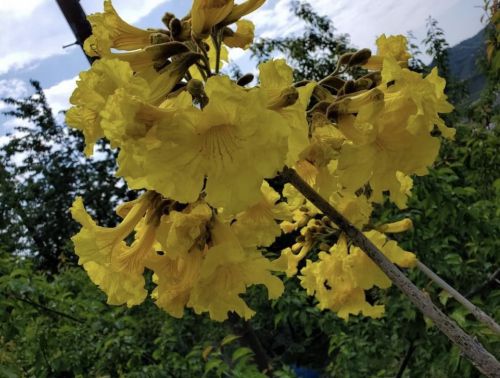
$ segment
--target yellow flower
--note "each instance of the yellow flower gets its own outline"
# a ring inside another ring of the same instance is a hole
[[[287,96],[288,91],[291,89],[296,90],[293,86],[293,69],[287,65],[284,59],[278,59],[266,62],[259,65],[261,90],[266,101],[269,107],[274,109],[285,119],[289,126],[290,130],[290,134],[288,144],[288,153],[286,163],[290,166],[294,165],[298,159],[299,155],[309,144],[309,137],[308,139],[309,128],[306,116],[306,109],[316,84],[310,83],[297,89],[298,98],[286,106],[275,107],[271,104],[281,103],[283,98]]]
[[[192,290],[188,305],[193,308],[196,313],[208,312],[213,320],[222,321],[226,319],[229,311],[235,312],[243,318],[248,319],[255,313],[239,295],[246,292],[246,287],[257,284],[262,284],[266,286],[269,298],[273,299],[277,298],[282,294],[284,287],[280,279],[272,275],[272,270],[271,262],[262,256],[260,252],[254,249],[243,249],[228,225],[216,220],[212,231],[213,245],[207,251],[201,267],[200,279],[196,283]]]
[[[440,118],[439,113],[448,113],[453,110],[453,106],[447,101],[447,97],[444,92],[446,81],[438,76],[437,68],[434,68],[423,80],[421,74],[406,69],[402,69],[393,59],[385,59],[382,74],[382,79],[384,83],[395,82],[387,90],[388,95],[398,93],[408,97],[413,103],[416,109],[410,117],[408,123],[407,129],[414,134],[418,133],[420,129],[432,131],[436,124],[442,135],[452,140],[455,134],[455,129],[446,127],[444,121]]]
[[[79,264],[84,267],[92,281],[102,289],[108,295],[108,304],[121,304],[125,303],[129,306],[141,303],[147,294],[144,288],[144,281],[139,260],[150,250],[154,236],[149,228],[139,236],[130,248],[125,244],[124,239],[132,233],[152,204],[152,193],[147,193],[132,203],[130,209],[121,223],[115,228],[99,227],[85,210],[82,198],[78,196],[71,209],[72,215],[82,226],[81,231],[72,238],[76,253],[79,257]]]
[[[112,5],[111,0],[104,0],[104,13],[98,13],[87,16],[92,28],[92,34],[84,43],[85,52],[90,56],[103,56],[110,52],[111,48],[122,50],[135,50],[140,49],[150,44],[151,31],[143,30],[130,25],[121,19]]]
[[[198,244],[203,245],[207,236],[206,231],[207,226],[212,217],[212,211],[208,205],[202,201],[188,206],[187,208],[181,211],[172,210],[161,218],[160,224],[158,230],[158,235],[157,239],[167,257],[171,259],[178,258],[185,258],[190,250]]]
[[[167,255],[158,255],[150,257],[147,263],[148,268],[154,272],[154,281],[157,286],[153,291],[152,296],[155,300],[156,305],[163,309],[172,316],[179,318],[183,316],[185,308],[189,300],[191,293],[193,287],[199,278],[200,271],[203,255],[201,250],[197,249],[192,249],[182,257],[170,259]]]
[[[133,76],[133,73],[128,63],[115,60],[102,59],[93,63],[91,70],[81,73],[77,82],[77,86],[70,99],[70,103],[74,106],[67,111],[66,118],[66,123],[70,126],[83,131],[86,145],[85,152],[88,156],[92,155],[94,145],[98,139],[102,138],[104,135],[101,125],[101,119],[100,112],[104,109],[108,97],[114,93],[118,88],[124,88],[127,92],[138,93],[143,93],[147,88],[147,83],[142,79]]]
[[[411,188],[411,179],[407,176],[413,174],[422,175],[427,173],[427,167],[433,163],[438,153],[440,141],[429,133],[429,125],[433,125],[439,117],[437,113],[441,99],[432,96],[434,89],[418,74],[400,68],[394,60],[386,59],[384,63],[384,84],[391,78],[395,78],[396,84],[388,86],[383,84],[378,88],[384,92],[383,106],[373,103],[362,104],[359,108],[344,109],[354,114],[340,114],[338,124],[340,131],[349,139],[342,147],[339,159],[338,170],[340,181],[349,191],[353,192],[369,182],[373,192],[371,200],[380,203],[383,191],[390,191],[391,199],[402,209],[406,204],[406,198]],[[408,79],[398,79],[396,73],[405,78],[409,75]],[[412,127],[417,122],[423,127]],[[429,91],[419,90],[423,87]],[[404,80],[399,85],[398,80]]]
[[[377,231],[379,231],[383,233],[398,233],[406,231],[413,228],[413,224],[411,220],[412,219],[406,218],[402,219],[402,220],[390,223],[384,224],[378,227],[377,226]]]
[[[223,25],[227,25],[235,22],[246,15],[254,11],[260,7],[264,4],[266,0],[247,0],[240,4],[234,5],[230,13],[224,20]]]
[[[378,50],[376,55],[371,56],[368,61],[363,67],[370,70],[381,70],[382,68],[384,58],[394,58],[400,65],[407,66],[408,60],[411,56],[408,52],[407,47],[407,38],[401,35],[398,35],[386,37],[383,33],[377,40],[376,42]]]
[[[271,245],[277,237],[281,234],[281,229],[276,220],[284,220],[291,219],[292,214],[287,203],[283,202],[279,202],[280,196],[265,180],[261,187],[261,201],[236,216],[233,223],[231,224],[231,228],[238,238],[243,247],[265,247]]]
[[[211,28],[223,21],[232,11],[234,4],[234,0],[194,0],[191,11],[191,21],[192,33],[195,38],[202,39],[206,37],[210,32]]]
[[[255,26],[251,21],[247,20],[240,20],[236,22],[237,29],[234,33],[229,36],[225,36],[223,40],[224,44],[229,47],[234,48],[238,47],[243,49],[247,49],[252,43],[254,38],[254,34]]]
[[[264,178],[273,176],[283,167],[287,151],[287,142],[288,128],[282,117],[266,108],[260,97],[255,91],[248,91],[238,86],[226,77],[216,76],[209,79],[206,86],[206,93],[210,100],[207,106],[201,110],[194,107],[178,109],[172,120],[158,125],[155,136],[162,142],[149,150],[142,148],[128,150],[124,148],[120,166],[130,152],[126,167],[121,166],[119,172],[133,188],[147,188],[155,190],[167,197],[185,203],[196,201],[205,182],[206,201],[214,207],[223,207],[227,214],[234,214],[260,201],[260,186]],[[269,146],[269,140],[273,141],[272,149]]]
[[[384,306],[368,304],[365,299],[364,289],[368,289],[376,285],[382,287],[388,287],[390,282],[369,258],[361,252],[348,253],[347,243],[345,237],[341,237],[336,245],[331,248],[329,252],[320,252],[318,262],[308,260],[306,266],[302,269],[300,278],[301,284],[306,290],[309,295],[315,295],[320,309],[329,309],[336,312],[339,317],[347,320],[350,314],[356,315],[360,313],[366,316],[377,318],[383,314]]]
[[[340,317],[347,320],[350,314],[356,315],[360,313],[375,318],[382,316],[385,307],[381,305],[371,305],[366,302],[364,290],[368,290],[375,286],[382,288],[387,288],[391,285],[391,281],[373,261],[359,248],[354,246],[348,247],[345,236],[341,235],[337,243],[328,252],[319,252],[319,260],[315,262],[308,260],[306,267],[301,270],[301,284],[307,291],[308,295],[315,295],[319,308],[332,310]],[[395,241],[388,241],[385,235],[373,230],[364,234],[392,261],[402,267],[411,267],[415,265],[416,261],[415,255],[400,248]]]

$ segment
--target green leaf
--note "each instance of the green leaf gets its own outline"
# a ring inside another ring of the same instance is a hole
[[[231,334],[226,336],[225,336],[223,340],[222,340],[220,345],[221,347],[225,345],[229,344],[236,340],[240,338],[241,336]]]
[[[253,351],[250,349],[246,347],[240,347],[233,352],[232,357],[232,361],[234,362],[243,357],[253,355]]]

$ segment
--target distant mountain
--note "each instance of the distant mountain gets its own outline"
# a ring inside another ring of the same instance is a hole
[[[470,96],[469,100],[473,101],[479,98],[481,91],[484,87],[486,80],[484,76],[481,72],[478,65],[478,61],[485,53],[485,30],[483,29],[474,36],[461,42],[458,44],[448,49],[450,70],[451,75],[456,79],[466,82]]]

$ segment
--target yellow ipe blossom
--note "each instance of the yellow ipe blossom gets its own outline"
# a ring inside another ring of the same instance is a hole
[[[371,305],[366,302],[364,290],[368,290],[375,286],[386,288],[391,285],[391,281],[360,248],[347,245],[346,236],[341,236],[337,243],[327,252],[320,252],[318,261],[313,262],[309,259],[306,266],[301,271],[301,285],[306,289],[308,294],[316,297],[319,309],[329,309],[337,313],[339,317],[347,320],[350,314],[356,315],[360,313],[375,318],[382,316],[385,307],[381,305]],[[417,261],[412,253],[402,250],[395,241],[388,241],[384,235],[376,231],[370,231],[364,234],[393,262],[402,267],[413,267]]]
[[[247,49],[252,43],[254,39],[254,34],[255,26],[252,21],[246,20],[240,20],[236,22],[237,27],[236,31],[233,32],[223,38],[223,43],[229,47],[234,48],[239,47],[237,48]]]
[[[76,199],[71,210],[73,218],[82,225],[81,231],[72,238],[76,253],[79,257],[79,264],[84,267],[92,281],[102,289],[108,295],[108,303],[117,305],[125,303],[129,306],[141,303],[147,295],[143,274],[144,266],[143,262],[147,254],[151,252],[155,237],[157,223],[153,219],[150,211],[154,198],[151,193],[147,193],[131,203],[131,208],[121,223],[116,228],[109,228],[98,226],[86,211],[81,196]],[[123,241],[137,228],[144,216],[150,223],[142,225],[142,229],[136,233],[135,240],[130,247]]]
[[[251,285],[262,284],[266,286],[269,298],[274,299],[279,297],[284,289],[282,281],[271,273],[273,269],[271,262],[262,256],[261,252],[255,249],[246,249],[242,247],[237,238],[231,231],[229,226],[224,224],[217,219],[212,231],[213,244],[207,251],[201,266],[200,278],[194,286],[189,299],[188,306],[193,308],[196,313],[209,312],[211,318],[218,321],[226,320],[229,311],[233,311],[245,319],[252,317],[255,312],[249,308],[240,295],[246,292],[246,288]]]
[[[90,70],[85,72],[81,72],[77,82],[77,86],[70,99],[70,103],[74,106],[69,109],[66,115],[66,123],[70,126],[82,131],[85,137],[85,141],[86,145],[85,152],[88,156],[92,155],[95,142],[104,136],[104,132],[101,126],[101,117],[100,113],[104,108],[108,99],[118,88],[122,88],[129,93],[140,93],[144,94],[148,87],[147,83],[142,79],[134,76],[132,71],[128,63],[117,60],[102,59],[94,62]]]
[[[261,200],[257,203],[239,214],[235,217],[231,227],[243,247],[266,247],[272,244],[276,238],[281,234],[281,229],[277,221],[289,220],[293,217],[287,202],[279,202],[280,196],[265,180],[261,187]]]
[[[298,160],[299,154],[309,145],[309,137],[308,139],[309,128],[306,116],[306,110],[316,83],[310,83],[297,89],[293,87],[293,69],[287,65],[284,59],[278,59],[262,63],[259,67],[260,74],[259,76],[262,94],[261,95],[267,103],[267,107],[274,110],[284,117],[290,128],[290,135],[288,139],[288,153],[286,163],[291,166]]]
[[[453,110],[453,106],[447,101],[447,97],[444,92],[446,81],[438,76],[437,68],[433,68],[430,74],[422,79],[422,75],[407,69],[403,69],[392,59],[385,59],[382,73],[382,78],[385,83],[395,83],[387,88],[386,97],[397,96],[403,95],[411,99],[416,110],[412,110],[408,123],[407,129],[413,133],[418,133],[420,129],[431,131],[437,126],[442,135],[451,139],[455,136],[455,129],[446,127],[444,121],[439,117],[439,113],[448,113]]]
[[[411,57],[407,49],[407,38],[401,35],[398,35],[386,37],[383,33],[376,41],[377,47],[377,54],[370,57],[367,63],[363,67],[370,70],[381,70],[383,65],[383,60],[386,58],[392,58],[396,60],[398,64],[404,67],[407,67],[409,58]]]
[[[210,35],[211,28],[223,21],[232,11],[234,4],[234,0],[193,0],[193,4],[191,10],[191,21],[192,33],[195,38],[204,39],[209,33]]]
[[[111,0],[104,0],[104,13],[98,13],[87,16],[92,28],[92,34],[84,43],[85,52],[90,56],[104,56],[112,51],[110,49],[129,50],[127,51],[141,49],[146,46],[151,44],[151,36],[154,32],[137,28],[127,23],[121,19],[112,5]]]
[[[227,25],[235,22],[241,18],[261,7],[265,2],[267,0],[246,0],[239,4],[234,5],[234,6],[230,13],[223,22],[223,24]]]
[[[260,201],[260,187],[264,178],[274,176],[284,165],[287,152],[287,138],[289,131],[286,120],[277,113],[268,109],[262,98],[257,91],[249,91],[237,85],[225,76],[215,76],[208,79],[205,90],[210,102],[202,110],[193,106],[185,107],[182,102],[172,118],[158,124],[154,131],[159,143],[148,148],[124,147],[124,154],[119,163],[127,162],[126,166],[121,165],[119,172],[134,189],[146,188],[155,190],[167,197],[185,203],[197,201],[203,186],[205,189],[207,202],[214,207],[223,207],[227,214],[234,214]],[[172,110],[177,99],[172,99]]]
[[[446,133],[438,112],[451,111],[442,95],[437,94],[443,88],[433,80],[428,80],[420,75],[401,68],[394,59],[386,58],[384,62],[384,68],[382,72],[382,85],[375,90],[381,90],[384,96],[382,108],[375,103],[360,104],[355,115],[354,108],[348,111],[353,114],[339,114],[338,127],[349,140],[342,147],[339,159],[338,170],[342,184],[350,191],[354,191],[369,183],[373,193],[371,199],[376,202],[381,202],[383,191],[390,191],[391,199],[401,208],[406,207],[406,199],[412,184],[409,175],[413,174],[422,175],[427,173],[427,169],[434,161],[438,153],[440,142],[438,138],[431,136],[430,132],[436,124]]]

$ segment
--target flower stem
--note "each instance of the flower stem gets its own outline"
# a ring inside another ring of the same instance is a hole
[[[434,323],[462,352],[486,377],[500,377],[500,364],[493,355],[486,350],[481,343],[463,330],[452,320],[441,311],[432,301],[429,296],[422,292],[359,230],[355,227],[326,200],[301,178],[295,170],[285,167],[281,176],[289,183],[293,185],[298,191],[327,216],[348,236],[351,241],[365,252],[391,280],[425,316],[431,319]]]

